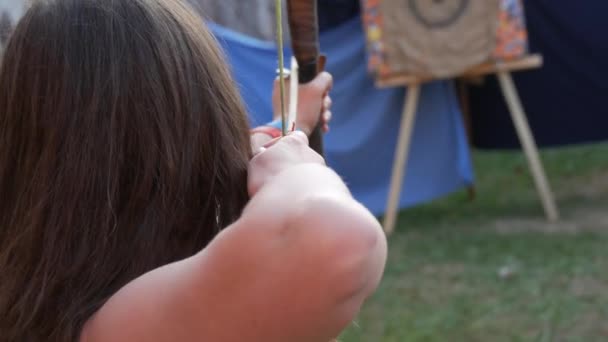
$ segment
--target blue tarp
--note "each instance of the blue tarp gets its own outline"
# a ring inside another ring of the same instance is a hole
[[[326,31],[338,26],[359,15],[361,8],[361,0],[317,0],[319,29],[322,32]]]
[[[377,215],[384,212],[404,98],[404,89],[377,90],[367,72],[365,42],[360,18],[356,18],[336,28],[321,35],[322,50],[329,56],[327,69],[335,77],[335,85],[332,91],[334,117],[331,124],[332,130],[325,137],[325,150],[328,163],[344,178],[355,197]],[[423,87],[401,201],[401,208],[437,198],[471,183],[473,178],[468,147],[454,90],[449,82],[436,82]],[[240,34],[222,27],[212,25],[212,29],[226,52],[250,114],[252,125],[263,124],[271,119],[271,90],[277,64],[277,51],[274,43],[262,41]],[[290,59],[291,51],[285,50],[286,60]]]
[[[542,69],[513,73],[514,78],[538,145],[545,147],[608,140],[608,107],[606,103],[608,68],[608,21],[606,17],[608,10],[608,0],[579,1],[565,0],[525,0],[525,5],[531,50],[544,56],[545,63]],[[471,95],[474,141],[476,146],[484,148],[519,148],[519,142],[507,109],[494,76],[490,77],[483,87],[471,87]]]

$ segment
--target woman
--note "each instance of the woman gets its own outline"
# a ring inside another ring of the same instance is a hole
[[[35,2],[15,29],[3,56],[0,80],[0,341],[324,341],[334,338],[353,319],[365,299],[377,286],[385,263],[386,244],[375,218],[352,198],[344,184],[307,145],[307,137],[299,131],[277,141],[257,132],[256,144],[266,144],[252,156],[246,113],[215,41],[189,8],[177,0],[43,0]],[[301,90],[306,103],[301,106],[302,128],[314,127],[331,80],[326,73]]]

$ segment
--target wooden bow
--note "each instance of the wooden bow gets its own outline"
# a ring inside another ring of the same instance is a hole
[[[306,84],[310,82],[324,69],[325,61],[325,57],[320,52],[318,23],[317,10],[317,0],[287,0],[287,13],[290,30],[292,50],[298,66],[298,78],[299,84]],[[309,138],[311,148],[323,156],[323,144],[322,129],[323,123],[321,118]]]

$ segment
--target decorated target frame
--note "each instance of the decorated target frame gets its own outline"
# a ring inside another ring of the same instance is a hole
[[[513,71],[542,67],[542,56],[529,54],[525,14],[522,0],[362,0],[363,21],[366,37],[368,57],[368,68],[378,87],[407,86],[407,92],[386,209],[384,225],[385,230],[389,235],[394,229],[412,133],[422,84],[433,80],[483,76],[490,74],[496,75],[508,106],[517,132],[527,158],[546,216],[549,221],[558,220],[559,215],[552,191],[545,173],[532,132],[511,75]]]
[[[458,77],[484,64],[517,61],[528,56],[528,37],[522,0],[363,0],[363,21],[366,31],[369,70],[380,82],[401,76],[417,77],[421,79],[432,79]]]

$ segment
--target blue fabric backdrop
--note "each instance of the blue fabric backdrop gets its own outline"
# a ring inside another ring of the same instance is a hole
[[[323,32],[338,26],[359,15],[360,14],[361,0],[317,0],[319,29]]]
[[[329,56],[327,68],[335,77],[335,86],[332,92],[334,117],[332,121],[332,130],[325,138],[326,156],[329,164],[345,179],[356,198],[376,214],[384,213],[404,97],[404,89],[377,90],[367,72],[365,43],[360,18],[355,18],[336,28],[323,33],[321,37],[322,50]],[[437,82],[424,86],[422,92],[401,203],[403,207],[431,200],[458,189],[472,182],[473,174],[465,135],[455,94],[450,83]],[[277,55],[275,44],[248,37],[222,27],[211,25],[212,29],[225,50],[251,116],[252,125],[263,124],[271,119],[270,94],[277,64]],[[291,51],[285,50],[286,60],[290,59]]]
[[[608,140],[608,109],[606,97],[608,93],[608,22],[606,18],[608,11],[608,0],[575,1],[569,0],[525,0],[531,50],[544,56],[545,64],[542,69],[531,71],[514,73],[515,80],[537,141],[541,146],[556,146],[576,143]],[[490,77],[484,87],[471,87],[474,141],[476,146],[486,148],[519,148],[519,143],[512,122],[494,77]]]

